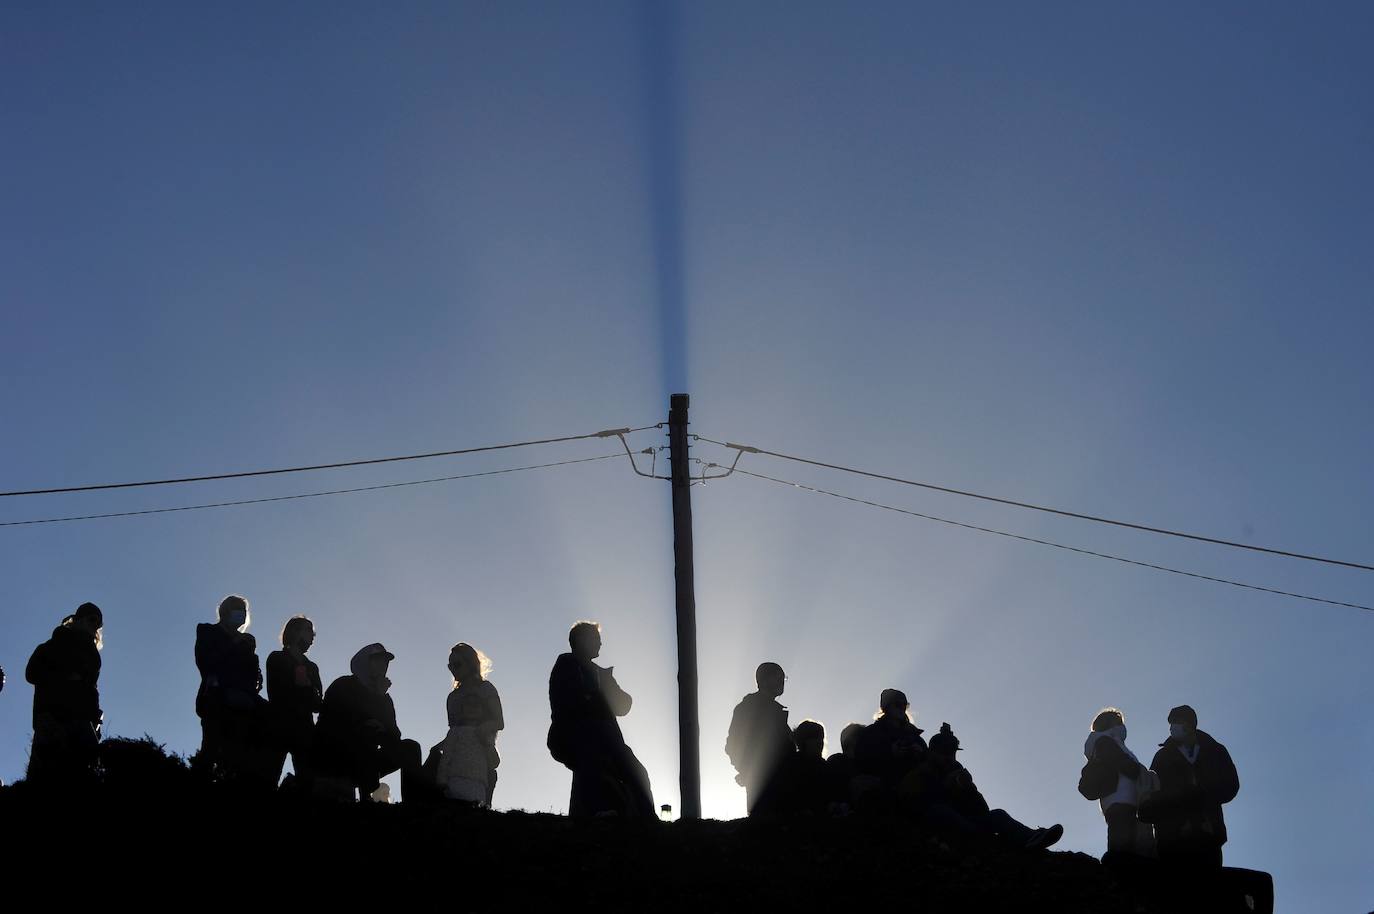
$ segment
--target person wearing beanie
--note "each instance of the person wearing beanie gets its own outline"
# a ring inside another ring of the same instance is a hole
[[[917,772],[921,784],[917,792],[922,802],[922,817],[927,824],[942,832],[959,835],[980,835],[993,837],[1009,848],[1034,851],[1047,849],[1062,838],[1063,826],[1057,823],[1047,828],[1032,828],[1021,823],[1003,809],[991,809],[966,768],[957,761],[956,754],[961,749],[959,740],[946,721],[929,742],[929,751]]]
[[[1160,861],[1184,866],[1214,869],[1222,867],[1222,846],[1228,841],[1222,806],[1234,799],[1239,789],[1238,773],[1226,747],[1198,727],[1197,714],[1189,705],[1180,705],[1168,713],[1170,735],[1160,746],[1151,764],[1159,779],[1160,789],[1140,805],[1140,818],[1154,824]]]

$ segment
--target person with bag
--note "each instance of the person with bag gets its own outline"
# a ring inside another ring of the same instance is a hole
[[[1095,716],[1084,746],[1084,754],[1088,761],[1080,781],[1080,792],[1099,802],[1107,827],[1107,851],[1103,858],[1105,863],[1122,857],[1153,858],[1155,854],[1153,829],[1138,818],[1138,808],[1159,785],[1154,772],[1142,765],[1125,744],[1127,733],[1123,711],[1109,706]]]

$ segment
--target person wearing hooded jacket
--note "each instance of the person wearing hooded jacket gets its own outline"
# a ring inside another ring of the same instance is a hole
[[[26,669],[26,680],[34,686],[33,719],[34,734],[28,772],[30,781],[55,780],[89,771],[95,761],[103,715],[100,706],[98,683],[101,666],[100,648],[103,614],[98,606],[90,602],[82,604],[54,630],[50,639],[37,647],[29,659]]]
[[[424,792],[421,786],[421,748],[415,740],[403,739],[398,725],[393,701],[387,693],[392,684],[386,672],[394,656],[381,643],[373,643],[360,649],[350,660],[350,674],[336,678],[325,692],[315,731],[315,758],[318,771],[348,778],[365,798],[376,790],[383,776],[400,770],[402,799],[417,799]]]
[[[1084,746],[1084,757],[1112,766],[1117,776],[1117,783],[1113,791],[1098,799],[1107,825],[1107,854],[1117,859],[1124,855],[1136,857],[1155,857],[1153,832],[1149,825],[1140,821],[1137,814],[1140,803],[1159,786],[1154,772],[1146,768],[1125,745],[1127,733],[1123,712],[1115,708],[1105,708],[1096,715]]]
[[[1152,767],[1159,779],[1159,790],[1142,803],[1139,811],[1140,819],[1153,823],[1161,861],[1202,868],[1221,868],[1222,848],[1228,838],[1221,805],[1233,800],[1239,791],[1238,774],[1227,749],[1207,733],[1198,729],[1196,711],[1183,704],[1169,711],[1170,737],[1161,744],[1152,761]]]

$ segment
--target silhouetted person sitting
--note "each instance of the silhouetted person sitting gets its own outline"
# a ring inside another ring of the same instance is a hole
[[[775,700],[785,691],[786,675],[781,666],[770,661],[758,665],[755,676],[758,691],[746,695],[734,709],[724,749],[737,773],[735,781],[746,789],[746,805],[749,815],[767,815],[777,812],[778,797],[774,782],[788,760],[796,751],[786,709]]]
[[[314,743],[315,715],[321,710],[323,688],[318,666],[306,656],[316,638],[312,621],[301,614],[288,619],[281,633],[282,650],[271,652],[266,659],[266,686],[275,729],[279,740],[273,782],[279,777],[286,753],[290,751],[296,782],[308,794],[312,779],[310,754]]]
[[[1152,767],[1159,780],[1159,789],[1143,802],[1138,812],[1141,820],[1153,823],[1160,861],[1188,868],[1216,869],[1222,867],[1222,847],[1228,838],[1221,805],[1233,800],[1239,791],[1238,773],[1226,748],[1207,733],[1198,729],[1196,711],[1184,704],[1169,711],[1170,735],[1153,757]]]
[[[28,768],[28,780],[35,782],[55,782],[80,777],[90,772],[96,759],[102,718],[98,689],[101,660],[99,652],[103,625],[103,612],[94,603],[83,603],[54,630],[50,639],[37,647],[29,659],[26,669],[26,680],[34,686],[32,747]]]
[[[842,815],[855,808],[859,797],[863,792],[864,784],[858,782],[858,771],[856,759],[858,738],[866,726],[856,722],[851,722],[842,729],[840,735],[841,751],[830,755],[826,760],[827,778],[832,802],[841,806],[836,811]]]
[[[1102,860],[1109,863],[1116,861],[1129,865],[1131,859],[1155,856],[1153,833],[1149,825],[1139,821],[1137,814],[1141,796],[1153,790],[1156,782],[1153,772],[1143,766],[1125,744],[1127,733],[1123,712],[1115,708],[1105,708],[1094,719],[1084,746],[1084,755],[1093,767],[1101,767],[1108,775],[1108,791],[1100,796],[1099,802],[1107,827],[1107,851]],[[1109,775],[1115,775],[1114,785]]]
[[[909,714],[909,701],[902,691],[888,688],[880,694],[880,709],[873,724],[864,728],[859,735],[856,750],[856,760],[859,773],[876,777],[889,798],[896,792],[903,778],[921,762],[927,750],[926,742],[921,737],[922,731],[913,724]]]
[[[793,815],[825,816],[831,812],[832,796],[830,779],[824,755],[825,729],[820,722],[808,719],[800,722],[791,734],[797,750],[786,758],[780,775],[779,786],[784,792],[785,799],[783,804],[787,813]]]
[[[1062,825],[1033,829],[1016,820],[1003,809],[991,809],[964,766],[957,761],[956,754],[960,750],[959,741],[947,723],[943,723],[939,732],[930,739],[928,752],[917,771],[922,818],[929,826],[949,834],[990,836],[1015,849],[1042,850],[1055,844],[1063,835]]]
[[[254,636],[247,632],[250,621],[248,600],[239,595],[228,595],[218,605],[216,623],[201,623],[196,626],[195,660],[202,679],[196,698],[196,711],[201,720],[203,740],[195,764],[212,776],[263,786],[273,785],[272,768],[277,751],[266,700],[261,697],[263,678]]]
[[[425,790],[420,776],[421,750],[417,741],[403,739],[397,723],[394,703],[387,693],[392,683],[386,674],[394,656],[378,642],[361,648],[350,661],[350,674],[336,678],[325,693],[315,733],[315,762],[319,773],[345,777],[366,800],[379,786],[381,777],[400,770],[402,800],[412,800],[430,797],[433,790]]]
[[[573,772],[569,812],[573,817],[611,814],[656,818],[647,771],[625,743],[616,718],[629,712],[633,698],[620,688],[613,675],[613,667],[603,668],[593,662],[600,652],[602,642],[598,623],[583,621],[573,626],[569,633],[570,652],[559,656],[551,672],[549,686],[551,721],[547,742],[552,757]]]
[[[449,798],[490,807],[493,798],[500,758],[496,748],[497,733],[504,728],[503,710],[497,689],[484,676],[491,666],[486,656],[470,645],[460,642],[451,649],[447,664],[455,685],[446,698],[446,712],[449,730],[440,749],[442,753],[436,772],[436,780],[441,791]]]

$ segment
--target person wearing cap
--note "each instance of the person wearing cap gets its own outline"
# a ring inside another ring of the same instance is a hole
[[[961,751],[960,742],[946,721],[929,742],[929,751],[914,777],[920,784],[917,792],[922,802],[921,814],[927,823],[938,830],[956,834],[992,836],[1011,848],[1029,850],[1043,850],[1058,842],[1064,833],[1062,825],[1056,824],[1046,828],[1032,828],[1021,823],[1003,809],[991,809],[967,770],[956,758],[956,752]]]
[[[880,698],[880,706],[873,723],[860,732],[856,749],[856,760],[859,773],[877,778],[886,792],[895,793],[901,780],[918,765],[927,751],[927,746],[921,735],[923,731],[913,724],[909,711],[910,704],[904,693],[896,688],[883,689]]]
[[[337,678],[325,692],[315,731],[315,760],[318,772],[347,778],[365,799],[377,789],[383,776],[400,770],[402,799],[417,799],[424,792],[421,788],[421,748],[415,740],[403,739],[397,722],[394,704],[388,692],[392,683],[387,675],[389,664],[396,657],[378,642],[360,648],[350,661],[350,674]]]
[[[1222,867],[1222,846],[1228,841],[1222,806],[1234,799],[1239,789],[1238,774],[1227,749],[1206,732],[1199,730],[1196,711],[1187,705],[1182,705],[1169,711],[1170,736],[1160,746],[1151,764],[1159,779],[1160,789],[1141,804],[1140,819],[1154,823],[1158,852],[1161,861],[1183,866],[1214,869]]]
[[[628,714],[633,700],[616,682],[613,667],[603,667],[593,662],[600,654],[602,642],[599,623],[581,620],[572,627],[568,636],[570,652],[559,655],[550,674],[549,689],[551,720],[546,743],[552,757],[573,772],[568,815],[575,816],[617,815],[657,819],[647,770],[626,744],[616,718]]]
[[[750,816],[768,815],[774,812],[779,798],[773,787],[780,773],[797,750],[788,721],[788,710],[776,700],[785,691],[786,675],[779,663],[766,662],[757,666],[755,675],[757,691],[746,695],[734,709],[725,744],[725,751],[737,773],[735,781],[746,790],[746,808]]]
[[[56,627],[49,640],[38,646],[28,660],[25,679],[34,686],[32,747],[28,769],[28,780],[37,782],[79,776],[90,771],[96,759],[102,718],[98,688],[103,612],[94,603],[82,604]]]
[[[197,768],[212,775],[265,788],[276,786],[271,771],[276,749],[272,738],[267,701],[261,694],[264,682],[254,636],[247,631],[251,621],[248,601],[242,595],[230,594],[218,603],[216,623],[197,623],[194,656],[201,679],[194,707],[202,725],[202,744],[194,762]]]

